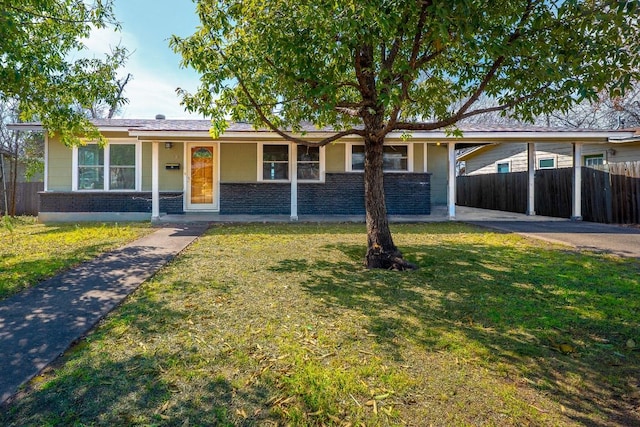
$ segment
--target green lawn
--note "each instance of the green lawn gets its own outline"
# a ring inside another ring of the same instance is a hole
[[[9,426],[42,425],[301,425],[369,426],[404,425],[640,425],[640,350],[640,261],[581,252],[458,224],[393,225],[397,244],[420,269],[413,272],[369,271],[362,267],[365,237],[363,225],[217,225],[138,291],[86,339],[69,351],[60,363],[32,382],[19,400],[3,410],[0,424]]]
[[[20,217],[13,219],[4,216],[0,223],[0,299],[3,299],[54,275],[62,270],[90,259],[103,252],[119,247],[151,231],[149,223],[113,224],[62,224],[51,226],[39,225],[34,217]]]

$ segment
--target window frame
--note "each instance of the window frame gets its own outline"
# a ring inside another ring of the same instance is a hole
[[[601,154],[590,154],[584,155],[583,154],[582,165],[586,167],[601,166],[605,164],[606,162],[606,157],[604,153],[599,153]],[[603,160],[601,161],[603,162],[598,165],[587,165],[587,160],[593,159],[597,159],[595,158]]]
[[[302,179],[297,176],[297,181],[303,183],[325,183],[325,147],[323,146],[321,147],[317,147],[319,151],[319,161],[318,159],[319,167],[319,179]],[[298,153],[301,148],[306,150],[306,146],[303,144],[295,144],[295,150],[296,172],[296,177],[299,169]],[[312,163],[310,162],[304,162],[307,163]]]
[[[496,173],[502,174],[503,173],[511,173],[512,169],[512,166],[511,161],[507,161],[505,162],[496,162]],[[507,165],[508,169],[506,172],[501,172],[500,169],[500,165]]]
[[[141,141],[124,139],[111,139],[102,147],[103,151],[104,161],[102,166],[103,170],[103,188],[99,189],[82,189],[78,187],[79,171],[79,146],[74,146],[72,152],[72,191],[77,192],[137,192],[141,191],[142,177],[142,146]],[[114,145],[133,145],[135,149],[134,179],[135,184],[133,189],[110,189],[111,166],[110,157],[110,147]],[[93,145],[98,145],[97,142],[89,141],[84,146]]]
[[[407,147],[407,170],[395,170],[383,169],[384,173],[414,173],[414,152],[412,143],[398,142],[400,143],[385,143],[384,146],[396,146],[394,147],[402,146]],[[345,171],[356,173],[364,173],[364,170],[357,169],[353,169],[353,146],[364,146],[364,143],[358,142],[346,143],[346,150]]]
[[[556,169],[557,165],[557,159],[554,157],[541,157],[537,158],[537,163],[536,165],[538,170],[541,170]],[[541,162],[544,161],[548,161],[550,160],[553,162],[553,166],[541,166]]]
[[[292,148],[290,143],[284,142],[262,142],[257,144],[258,155],[257,156],[257,174],[258,182],[271,182],[275,183],[290,182],[292,174],[291,171],[292,167],[291,162]],[[265,179],[263,175],[264,173],[264,146],[271,145],[287,146],[287,179]]]

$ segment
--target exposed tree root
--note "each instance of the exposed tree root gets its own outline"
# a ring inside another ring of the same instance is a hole
[[[378,245],[369,248],[365,260],[365,266],[370,269],[383,269],[400,271],[415,270],[419,268],[417,266],[403,259],[401,252],[396,249],[390,251],[386,251]]]

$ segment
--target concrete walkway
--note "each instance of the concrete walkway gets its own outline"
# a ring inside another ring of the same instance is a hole
[[[163,266],[191,243],[207,229],[207,224],[162,228],[118,250],[108,253],[52,278],[19,294],[0,302],[0,404],[15,394],[20,386],[36,375],[46,366],[62,354],[70,345],[83,336],[101,319],[118,305],[143,282],[154,274]]]

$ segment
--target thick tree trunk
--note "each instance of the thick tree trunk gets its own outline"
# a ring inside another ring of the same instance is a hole
[[[383,142],[375,139],[365,138],[365,154],[364,177],[365,199],[367,238],[368,247],[365,262],[367,268],[376,268],[400,270],[416,269],[416,266],[404,260],[401,253],[395,245],[389,228],[383,182]]]

